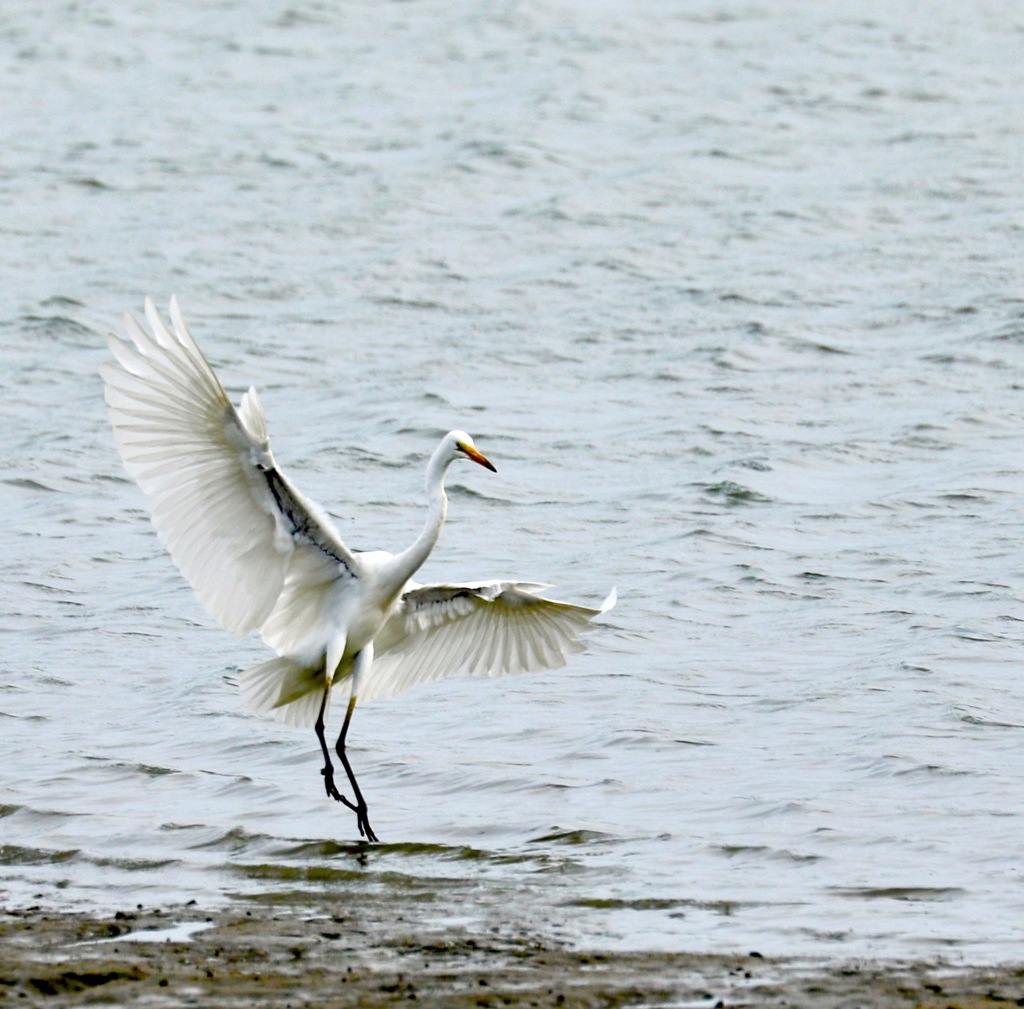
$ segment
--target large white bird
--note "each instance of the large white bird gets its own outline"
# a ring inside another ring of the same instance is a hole
[[[283,474],[271,454],[265,415],[254,387],[234,406],[186,326],[175,298],[170,301],[171,330],[147,297],[144,308],[151,332],[147,333],[130,314],[124,318],[130,344],[112,335],[108,343],[116,361],[102,366],[110,419],[124,466],[146,494],[157,533],[209,612],[229,631],[241,636],[257,631],[278,656],[239,674],[242,699],[256,712],[271,712],[287,725],[314,726],[323,755],[326,793],[355,811],[361,836],[376,842],[363,797],[346,754],[346,738],[356,702],[395,695],[415,685],[457,675],[489,677],[563,666],[567,654],[582,650],[579,638],[592,619],[614,605],[614,593],[597,609],[555,601],[538,594],[545,586],[507,580],[419,586],[412,578],[435,546],[446,518],[445,474],[454,460],[467,459],[495,471],[467,433],[455,430],[445,435],[428,462],[426,480],[429,513],[421,535],[402,553],[362,552],[346,547],[325,511],[301,494]],[[353,801],[338,790],[324,729],[332,688],[349,687],[348,706],[335,748],[352,787]]]

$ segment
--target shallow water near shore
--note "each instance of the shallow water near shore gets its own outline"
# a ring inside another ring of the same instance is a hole
[[[652,1009],[681,1009],[685,1007],[801,1005],[818,1009],[843,1009],[853,1004],[868,1009],[975,1009],[1019,1001],[1022,971],[1014,968],[953,969],[934,963],[841,962],[767,958],[758,953],[706,954],[637,951],[593,952],[577,951],[508,923],[469,935],[456,924],[412,928],[387,902],[366,901],[354,908],[329,899],[292,898],[264,900],[212,914],[195,906],[119,912],[111,917],[30,910],[0,915],[0,998],[17,999],[18,1005],[57,1007],[112,1002],[159,1007],[198,1003],[213,1009],[232,1009],[271,999],[286,1005],[360,1006],[417,1005],[441,1009],[548,1006],[583,1009],[628,1005]]]
[[[0,587],[0,899],[4,905],[110,910],[200,901],[204,908],[284,894],[408,897],[411,919],[485,929],[513,920],[570,947],[996,962],[1019,958],[1024,905],[1024,727],[1021,427],[1024,420],[1024,308],[1018,219],[1024,24],[1015,6],[723,5],[711,13],[684,5],[424,3],[299,6],[259,15],[241,3],[25,10],[0,28],[8,137],[0,162],[0,219],[3,571]],[[279,463],[357,548],[402,548],[419,532],[424,461],[444,430],[467,428],[499,471],[452,471],[450,522],[423,580],[511,577],[556,582],[558,596],[595,604],[615,585],[621,602],[564,671],[497,682],[451,682],[358,709],[349,746],[382,846],[356,844],[352,816],[324,798],[315,738],[241,711],[234,677],[265,652],[213,626],[165,554],[113,449],[97,374],[106,335],[149,291],[164,305],[172,291],[232,395],[259,387]]]

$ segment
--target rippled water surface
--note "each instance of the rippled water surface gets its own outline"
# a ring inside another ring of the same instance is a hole
[[[471,929],[517,919],[581,945],[992,960],[1018,957],[1024,911],[1024,553],[1024,296],[1020,224],[1024,21],[1018,4],[881,3],[463,2],[244,4],[24,4],[0,21],[0,206],[3,571],[0,606],[0,896],[6,904],[123,905],[312,889],[410,888],[413,918],[460,915]],[[566,597],[595,603],[615,584],[621,599],[585,654],[559,673],[495,682],[450,682],[359,710],[350,744],[383,846],[367,853],[352,845],[354,819],[323,796],[314,736],[242,712],[232,680],[263,651],[216,628],[168,560],[113,449],[97,374],[106,335],[144,295],[179,295],[197,336],[235,395],[252,382],[262,391],[279,461],[359,548],[402,548],[420,528],[423,462],[443,430],[466,427],[500,471],[454,471],[450,523],[424,578],[517,577],[555,582]]]

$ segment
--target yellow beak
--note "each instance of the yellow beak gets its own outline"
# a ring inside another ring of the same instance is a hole
[[[468,458],[493,472],[497,472],[496,468],[492,465],[488,459],[474,447],[460,443],[460,448]]]

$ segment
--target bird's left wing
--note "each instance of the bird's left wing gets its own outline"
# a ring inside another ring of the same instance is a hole
[[[596,609],[548,599],[538,593],[546,586],[530,583],[495,581],[461,584],[420,586],[412,584],[403,594],[400,605],[375,640],[374,662],[359,695],[360,702],[394,696],[414,686],[454,676],[492,677],[562,667],[568,655],[584,649],[579,639],[593,618],[610,609],[616,601],[614,592]]]
[[[299,595],[326,598],[329,584],[359,575],[359,563],[341,541],[325,513],[298,492],[277,468],[270,451],[265,417],[254,388],[249,390],[236,410],[185,325],[176,301],[171,299],[172,331],[146,298],[146,315],[151,332],[144,331],[130,314],[125,320],[130,343],[111,336],[108,344],[117,362],[101,366],[117,447],[128,472],[146,493],[157,533],[209,612],[229,631],[242,635],[276,622],[267,618],[286,608]],[[276,635],[291,644],[312,628],[303,626]],[[316,606],[305,606],[306,623],[316,619]]]

